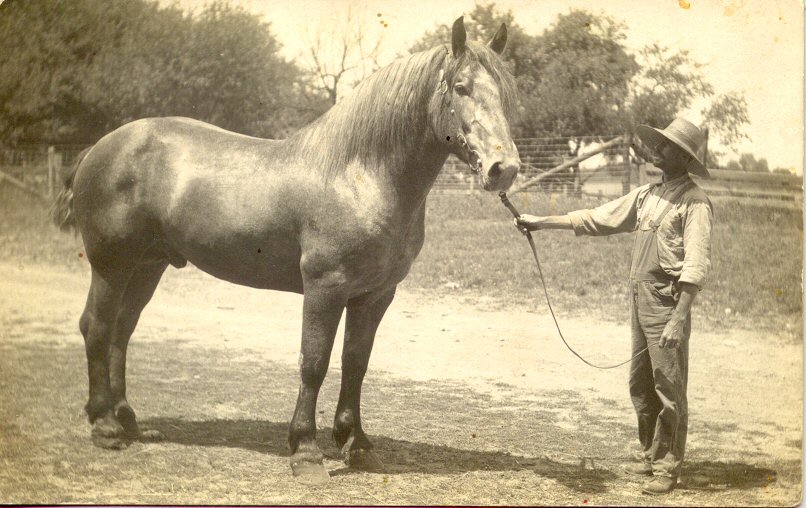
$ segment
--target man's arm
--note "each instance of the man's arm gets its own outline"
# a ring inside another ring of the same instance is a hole
[[[538,216],[523,214],[515,219],[515,224],[525,228],[530,231],[533,231],[545,229],[566,229],[571,230],[573,227],[569,215],[553,216]]]
[[[589,209],[577,210],[561,216],[544,216],[522,215],[514,222],[523,232],[524,228],[532,231],[546,229],[573,229],[576,235],[585,235],[600,236],[633,231],[637,224],[637,211],[639,200],[649,191],[649,186],[642,186],[625,195],[591,210]]]

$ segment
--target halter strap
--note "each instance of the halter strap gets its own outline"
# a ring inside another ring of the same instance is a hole
[[[468,159],[467,163],[473,173],[477,174],[481,174],[483,167],[483,163],[481,155],[478,151],[471,146],[459,125],[459,132],[456,137],[458,144],[467,151]],[[444,67],[439,71],[438,84],[435,93],[445,96],[449,90],[449,86],[447,82],[446,74],[446,70],[451,57],[450,50],[446,49],[446,57]],[[453,117],[456,111],[451,107],[450,114]],[[474,165],[470,160],[473,156],[476,160]],[[445,98],[443,98],[443,105],[445,105]]]

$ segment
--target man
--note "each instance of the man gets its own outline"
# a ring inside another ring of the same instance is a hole
[[[688,412],[686,398],[690,328],[690,310],[696,296],[704,285],[710,268],[710,241],[713,213],[709,197],[690,179],[688,172],[708,178],[708,171],[696,154],[704,139],[700,129],[685,119],[677,118],[664,131],[641,124],[636,131],[644,145],[653,151],[654,165],[663,171],[662,183],[642,186],[622,197],[591,210],[578,210],[563,216],[540,216],[522,215],[514,221],[520,230],[573,229],[576,234],[597,236],[636,231],[630,274],[630,288],[632,331],[632,355],[649,348],[632,361],[629,379],[630,394],[638,417],[638,433],[642,450],[636,463],[624,466],[629,473],[653,477],[641,490],[649,494],[664,494],[674,490],[681,470],[686,440]]]

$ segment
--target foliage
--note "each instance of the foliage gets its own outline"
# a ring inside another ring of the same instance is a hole
[[[769,172],[770,170],[767,160],[764,158],[757,159],[753,154],[747,153],[743,153],[738,160],[732,160],[726,165],[726,169],[733,170],[755,172]]]
[[[0,40],[12,58],[0,60],[0,143],[30,141],[87,143],[122,124],[140,117],[177,115],[188,116],[251,135],[276,136],[322,112],[321,104],[305,109],[305,90],[300,69],[278,56],[280,45],[270,31],[270,26],[243,10],[217,1],[193,17],[176,7],[162,7],[150,0],[76,0],[69,2],[50,2],[43,0],[13,0],[0,6]],[[288,107],[300,103],[302,108]]]
[[[623,123],[618,116],[627,92],[627,83],[637,69],[634,59],[624,50],[622,26],[605,17],[598,18],[587,12],[575,10],[559,16],[557,22],[540,37],[529,36],[515,21],[511,11],[499,13],[494,4],[477,4],[465,19],[469,39],[489,41],[502,23],[506,24],[508,33],[507,48],[502,55],[516,78],[522,101],[522,114],[513,127],[514,135],[523,137],[553,135],[594,135],[606,132],[622,132]],[[419,51],[450,40],[450,27],[441,25],[426,34],[412,46],[412,51]]]
[[[742,127],[750,122],[746,101],[744,96],[735,92],[726,94],[716,97],[707,108],[703,110],[704,123],[709,126],[718,133],[724,145],[734,147],[741,141],[748,138]]]
[[[628,84],[638,70],[634,57],[628,54],[624,46],[624,26],[605,16],[597,17],[586,11],[573,10],[567,14],[560,15],[555,23],[540,36],[535,38],[537,50],[536,87],[527,94],[526,104],[530,112],[524,124],[527,130],[537,133],[559,135],[565,133],[580,135],[592,135],[622,132],[626,129],[624,107],[628,92]]]
[[[649,45],[634,55],[625,47],[626,27],[607,16],[576,9],[560,15],[554,23],[540,35],[530,36],[517,24],[511,12],[499,12],[493,3],[476,5],[466,19],[469,37],[487,41],[502,22],[508,26],[509,38],[503,57],[509,64],[518,82],[522,103],[522,116],[513,126],[515,135],[526,137],[554,135],[597,135],[627,132],[640,123],[665,127],[679,114],[700,100],[708,102],[702,113],[705,125],[727,146],[732,147],[745,136],[741,128],[749,121],[745,99],[738,92],[714,97],[714,89],[702,73],[702,65],[685,50],[674,50],[655,44]],[[426,33],[411,49],[417,51],[450,40],[449,25],[441,25]]]
[[[630,115],[633,123],[643,123],[655,126],[664,127],[670,123],[679,112],[689,107],[695,97],[713,94],[713,87],[705,80],[701,71],[702,65],[692,60],[687,50],[672,51],[668,48],[653,44],[642,49],[639,54],[642,64],[641,71],[632,82]]]

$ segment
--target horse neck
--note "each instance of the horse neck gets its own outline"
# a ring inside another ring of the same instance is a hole
[[[394,173],[392,179],[395,192],[414,209],[419,208],[424,202],[449,154],[447,150],[434,139],[421,144],[418,153],[405,163],[400,170]]]

